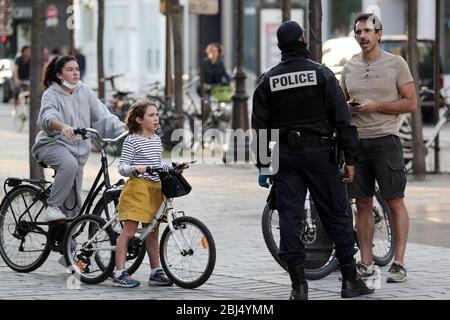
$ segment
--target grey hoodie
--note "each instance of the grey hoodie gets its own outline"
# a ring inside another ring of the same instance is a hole
[[[39,161],[51,145],[59,144],[67,147],[72,154],[77,158],[80,165],[85,165],[91,148],[91,143],[90,139],[84,140],[78,140],[73,143],[64,137],[60,131],[53,130],[50,126],[50,122],[55,119],[76,128],[84,128],[89,127],[98,130],[101,137],[110,138],[117,136],[126,130],[124,124],[114,115],[109,112],[105,105],[98,100],[94,92],[87,85],[80,83],[74,90],[72,94],[66,91],[54,81],[49,88],[43,94],[41,103],[41,107],[37,123],[41,130],[36,137],[35,143],[32,149],[32,156]]]

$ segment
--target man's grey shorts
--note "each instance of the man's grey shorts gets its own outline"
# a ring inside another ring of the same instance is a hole
[[[402,146],[399,137],[392,135],[371,139],[360,139],[358,143],[357,158],[355,165],[355,175],[353,183],[348,185],[349,198],[364,198],[373,196],[375,188],[375,179],[380,189],[382,197],[386,200],[399,198],[403,198],[406,185],[406,171],[404,163]]]

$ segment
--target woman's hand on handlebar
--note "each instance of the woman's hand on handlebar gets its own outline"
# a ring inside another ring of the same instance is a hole
[[[75,141],[75,135],[74,128],[66,124],[63,124],[60,130],[64,137],[73,142]]]

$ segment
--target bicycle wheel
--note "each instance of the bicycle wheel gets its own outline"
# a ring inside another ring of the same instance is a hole
[[[380,266],[384,266],[390,263],[394,256],[394,243],[392,231],[391,218],[391,213],[387,204],[385,200],[381,197],[381,193],[377,191],[374,198],[374,203],[372,211],[374,216],[375,228],[373,243],[373,249],[374,261],[376,265]]]
[[[304,261],[305,277],[309,280],[315,280],[323,278],[327,276],[337,268],[337,259],[335,258],[333,244],[329,239],[322,225],[314,207],[312,205],[312,217],[315,222],[317,233],[315,239],[305,244],[306,258]],[[280,259],[278,254],[279,250],[280,237],[279,232],[279,220],[278,211],[270,209],[267,203],[262,214],[262,231],[264,240],[267,247],[272,256],[275,260],[283,269],[287,270],[287,266],[286,262]],[[300,233],[299,237],[302,238]]]
[[[109,227],[104,230],[99,232],[106,222],[100,217],[93,215],[81,215],[70,224],[66,232],[64,240],[64,254],[67,265],[76,278],[82,282],[88,284],[97,284],[102,282],[110,276],[111,276],[115,265],[115,254],[116,236],[112,229]]]
[[[190,217],[179,217],[172,222],[176,232],[172,232],[168,225],[165,229],[161,237],[160,244],[160,257],[162,266],[167,276],[177,285],[183,288],[192,289],[200,286],[208,280],[212,273],[215,265],[216,257],[216,252],[214,240],[210,232],[204,224],[196,218]]]
[[[137,237],[140,232],[138,229],[138,233],[135,238],[129,242],[129,245],[127,253],[125,267],[130,275],[137,271],[143,260],[145,256],[146,252],[146,242],[141,243],[137,243]],[[117,199],[105,202],[103,198],[98,201],[93,211],[93,214],[107,221],[115,214],[118,203]],[[117,239],[122,231],[123,223],[116,220],[111,226],[111,228],[115,234]],[[103,267],[101,259],[97,259],[97,264]]]
[[[11,190],[5,198],[0,211],[0,254],[8,266],[12,269],[18,272],[30,272],[40,267],[46,260],[51,250],[47,235],[49,229],[49,225],[37,225],[30,224],[36,222],[44,222],[41,218],[41,212],[45,209],[46,205],[40,196],[39,192],[35,187],[27,185],[21,185]]]

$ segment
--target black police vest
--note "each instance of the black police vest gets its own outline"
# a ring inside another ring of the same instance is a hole
[[[325,108],[324,85],[325,80],[322,73],[321,66],[313,61],[302,58],[295,58],[279,64],[266,74],[269,85],[268,103],[270,111],[271,128],[285,129],[289,128],[294,129],[299,129],[316,124],[321,127],[328,126],[328,116]]]

